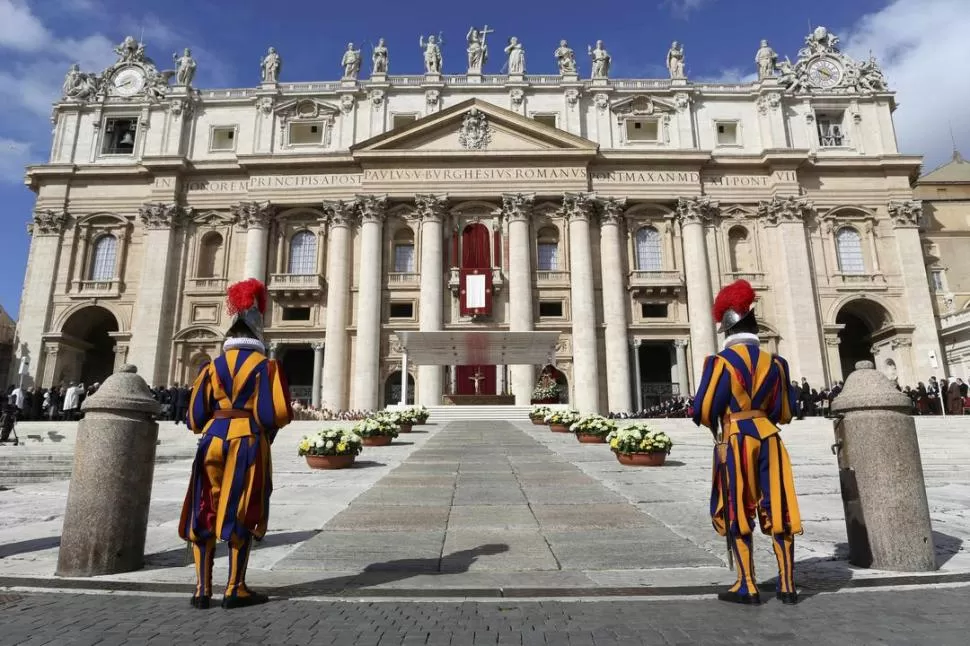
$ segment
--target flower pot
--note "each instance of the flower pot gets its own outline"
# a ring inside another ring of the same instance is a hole
[[[545,422],[543,418],[530,418],[532,423],[532,424],[541,426],[545,425]]]
[[[388,435],[383,435],[379,436],[362,437],[362,444],[365,446],[385,446],[391,444],[393,438]]]
[[[412,424],[408,423],[409,424],[401,424],[399,428],[399,432],[402,433],[410,433],[412,430]]]
[[[549,427],[552,432],[561,433],[568,433],[570,428],[566,425],[553,423],[549,423]]]
[[[606,437],[601,435],[589,434],[587,433],[577,432],[576,435],[577,440],[581,443],[601,444],[606,443]]]
[[[626,454],[614,451],[618,462],[627,466],[663,466],[665,462],[667,454],[664,452],[638,453]]]
[[[325,469],[329,470],[346,468],[353,465],[356,456],[351,454],[344,455],[321,456],[313,455],[305,455],[308,466],[313,469]]]

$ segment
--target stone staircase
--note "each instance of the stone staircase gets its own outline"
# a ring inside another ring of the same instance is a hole
[[[514,421],[518,420],[527,421],[531,406],[484,405],[478,406],[465,406],[444,405],[427,407],[430,414],[429,423],[442,424],[458,420],[505,420]]]

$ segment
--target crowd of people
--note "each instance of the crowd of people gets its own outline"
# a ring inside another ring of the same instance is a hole
[[[165,421],[172,421],[177,424],[186,422],[191,394],[191,388],[187,385],[175,383],[168,387],[162,386],[157,386],[150,388],[152,396],[160,405],[160,412],[156,418]]]
[[[298,401],[294,401],[291,405],[294,420],[313,421],[357,421],[372,415],[375,411],[353,410],[335,410],[327,408],[322,408],[305,405]]]
[[[85,399],[95,393],[101,384],[95,383],[87,386],[83,383],[69,382],[53,388],[22,387],[15,385],[9,386],[5,393],[0,394],[0,403],[5,411],[12,413],[18,421],[69,421],[78,419],[81,415],[81,407]]]

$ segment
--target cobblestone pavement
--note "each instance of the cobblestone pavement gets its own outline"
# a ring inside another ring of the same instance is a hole
[[[966,611],[970,604],[970,587],[821,595],[805,599],[795,608],[772,602],[760,607],[738,607],[713,600],[485,602],[328,602],[277,600],[257,609],[228,611],[217,608],[202,612],[189,608],[186,598],[103,595],[44,595],[3,593],[0,597],[0,643],[12,646],[70,645],[209,644],[339,645],[354,646],[503,644],[582,646],[653,644],[682,645],[729,644],[932,644],[939,646],[966,644]]]

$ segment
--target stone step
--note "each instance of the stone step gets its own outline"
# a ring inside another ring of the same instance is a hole
[[[464,406],[449,405],[451,406],[433,406],[427,408],[430,414],[429,421],[435,423],[444,423],[459,420],[527,420],[531,406],[506,406],[498,405]]]

